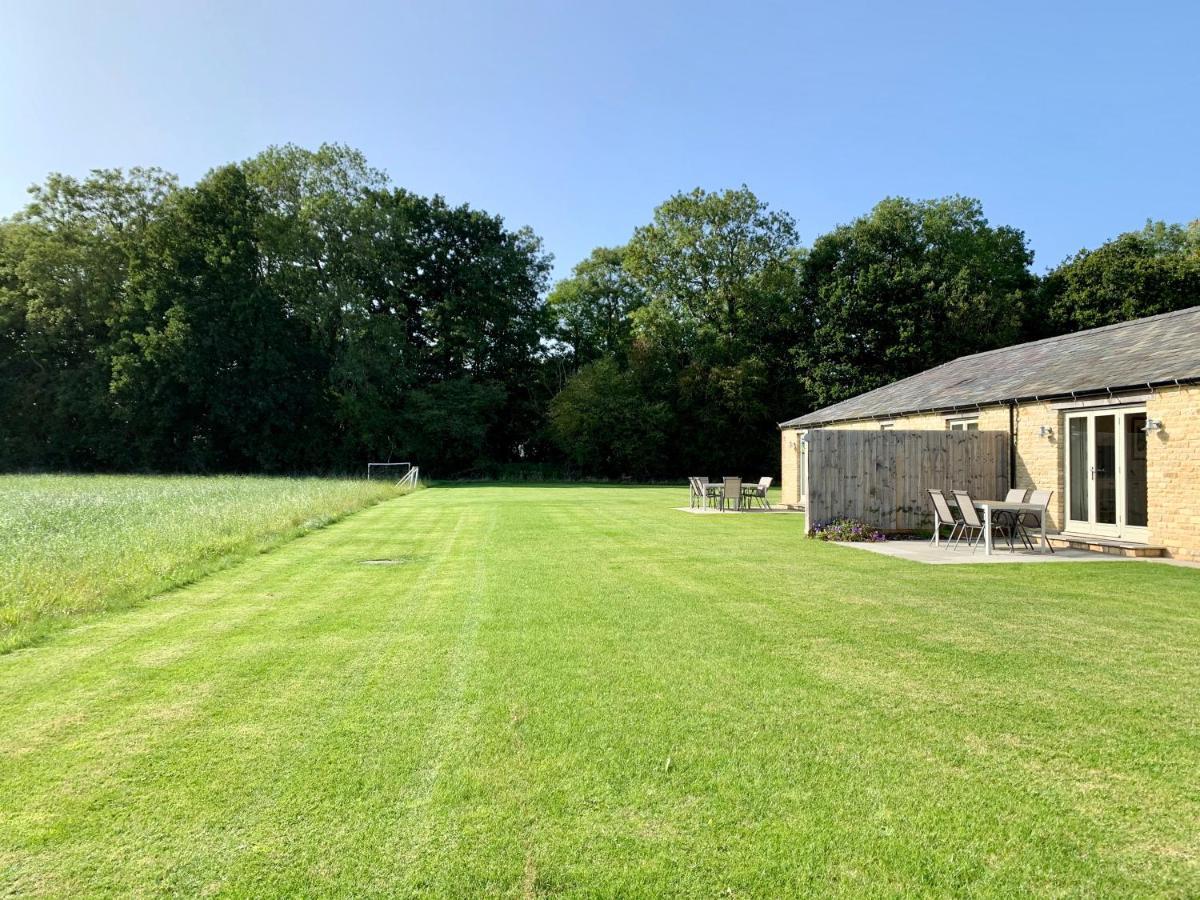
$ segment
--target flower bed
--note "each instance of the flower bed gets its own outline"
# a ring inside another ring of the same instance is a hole
[[[880,531],[872,526],[857,520],[846,518],[842,518],[816,524],[810,537],[820,540],[840,542],[882,542],[887,540],[886,536]]]

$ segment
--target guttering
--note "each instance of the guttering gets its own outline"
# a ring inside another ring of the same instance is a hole
[[[1008,401],[1008,418],[1009,422],[1008,426],[1009,438],[1009,485],[1010,489],[1016,484],[1017,470],[1016,459],[1017,453],[1016,422],[1016,411],[1017,405],[1015,401]]]

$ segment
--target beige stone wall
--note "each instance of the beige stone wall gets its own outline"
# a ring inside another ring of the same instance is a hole
[[[1054,490],[1049,507],[1048,527],[1055,532],[1062,529],[1065,506],[1064,481],[1064,462],[1062,439],[1062,413],[1047,403],[1029,403],[1018,405],[1015,416],[1015,481],[1013,488]],[[1049,436],[1039,435],[1041,426],[1048,426],[1052,430]]]
[[[1151,543],[1164,546],[1173,557],[1200,561],[1200,386],[1185,386],[1157,390],[1147,403],[1147,417],[1163,421],[1162,431],[1150,434],[1147,444],[1149,530]]]
[[[799,471],[801,458],[799,437],[802,432],[792,429],[781,430],[781,501],[783,505],[791,507],[799,506],[801,502],[798,489],[799,483]]]

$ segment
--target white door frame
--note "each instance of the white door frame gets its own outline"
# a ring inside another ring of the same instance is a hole
[[[1128,415],[1146,415],[1146,408],[1143,404],[1117,407],[1111,406],[1065,411],[1063,427],[1064,505],[1064,529],[1069,532],[1111,537],[1144,543],[1149,541],[1149,527],[1128,525],[1125,520],[1127,508],[1126,497],[1128,468],[1125,420]],[[1095,476],[1096,452],[1096,419],[1102,416],[1113,416],[1115,471],[1114,475],[1115,503],[1115,523],[1102,523],[1097,521],[1097,496]],[[1071,500],[1073,473],[1071,463],[1071,420],[1086,420],[1087,518],[1083,520],[1072,518]]]

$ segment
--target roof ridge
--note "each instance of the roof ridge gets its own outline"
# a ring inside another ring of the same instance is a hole
[[[1062,334],[1021,343],[1008,345],[958,357],[931,368],[937,368],[955,362],[989,355],[1078,337],[1123,328],[1190,313],[1200,313],[1200,305],[1157,314]]]

